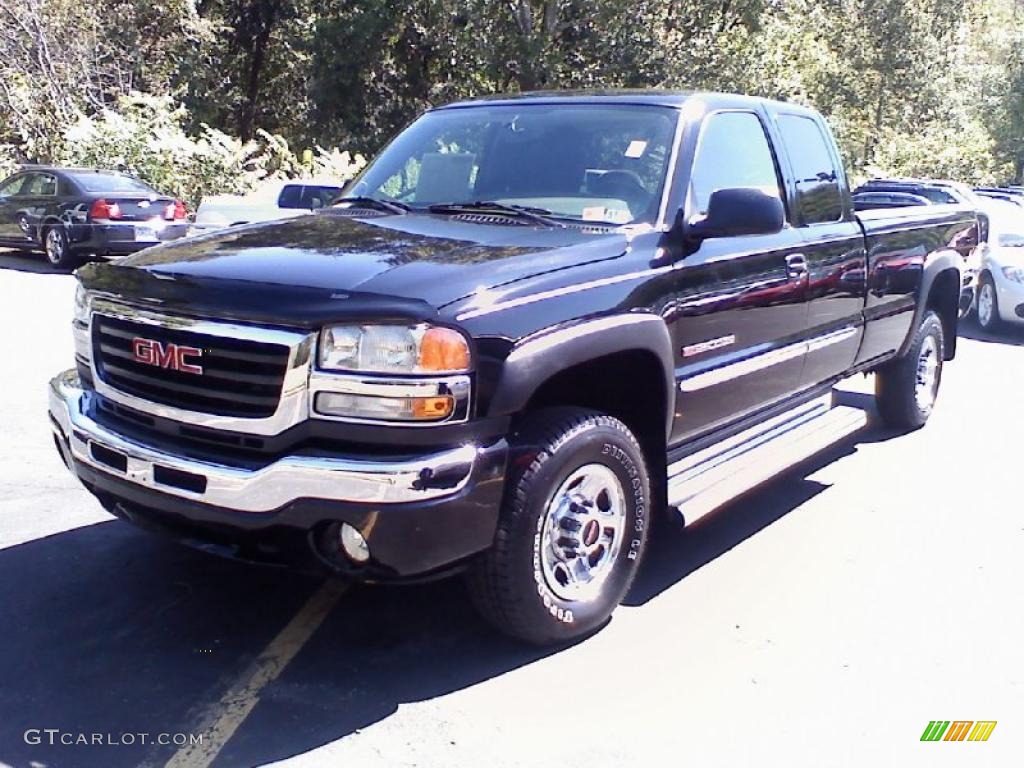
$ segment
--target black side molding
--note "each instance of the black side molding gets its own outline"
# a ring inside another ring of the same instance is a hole
[[[552,376],[570,367],[619,352],[644,351],[653,354],[661,364],[667,406],[665,416],[666,438],[670,434],[675,397],[674,360],[672,343],[666,323],[660,316],[644,313],[624,313],[579,321],[551,328],[530,336],[517,343],[504,364],[502,374],[490,404],[490,415],[509,415],[522,410],[539,387]]]

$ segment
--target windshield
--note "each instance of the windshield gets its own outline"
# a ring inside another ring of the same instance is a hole
[[[670,108],[649,106],[561,105],[512,105],[457,108],[427,113],[399,135],[352,184],[345,196],[364,196],[400,202],[418,208],[441,204],[492,202],[536,209],[560,218],[616,224],[654,221],[658,211],[678,115]]]
[[[71,173],[71,178],[85,191],[89,193],[102,193],[139,195],[147,197],[158,194],[155,190],[139,180],[118,174],[108,173]]]

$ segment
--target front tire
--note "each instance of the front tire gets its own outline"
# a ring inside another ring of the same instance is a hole
[[[43,242],[46,256],[49,263],[54,266],[63,269],[70,269],[77,265],[77,258],[71,253],[70,244],[66,232],[62,226],[52,226],[43,231]]]
[[[990,276],[984,275],[981,281],[978,294],[976,315],[979,327],[986,332],[992,333],[1000,329],[1001,319],[996,288]]]
[[[904,355],[886,364],[876,371],[876,404],[885,425],[899,429],[916,429],[922,427],[931,415],[940,385],[945,349],[944,329],[939,317],[934,311],[927,311],[910,346]]]
[[[622,421],[597,412],[571,408],[541,410],[525,419],[513,434],[510,467],[494,545],[474,562],[467,577],[470,595],[479,612],[503,633],[542,646],[574,640],[602,626],[629,590],[645,548],[650,520],[650,481],[639,443]]]

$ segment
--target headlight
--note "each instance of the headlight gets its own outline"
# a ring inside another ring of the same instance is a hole
[[[89,320],[88,313],[89,311],[87,291],[81,283],[76,283],[76,288],[74,300],[74,320],[83,324],[87,324]]]
[[[342,325],[325,328],[321,335],[318,359],[319,367],[324,370],[369,373],[400,374],[430,374],[467,372],[470,367],[470,352],[468,342],[459,332],[447,328],[422,324],[413,326],[403,325]]]
[[[1020,267],[1004,267],[1002,271],[1006,278],[1012,281],[1024,284],[1024,268]]]

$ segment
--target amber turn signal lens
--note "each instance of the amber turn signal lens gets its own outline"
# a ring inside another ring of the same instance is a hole
[[[424,372],[459,372],[469,370],[470,354],[468,345],[464,337],[459,333],[448,328],[432,327],[425,332],[420,343],[418,369]]]
[[[412,399],[413,416],[415,419],[432,420],[439,420],[445,418],[450,415],[454,407],[454,399],[449,396],[441,396],[437,397],[422,397]]]

